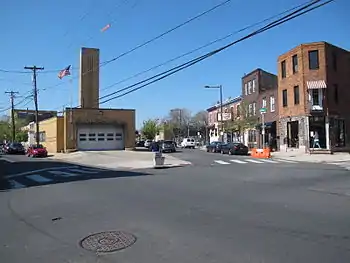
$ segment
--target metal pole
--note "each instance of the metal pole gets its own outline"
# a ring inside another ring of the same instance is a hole
[[[265,146],[265,122],[264,117],[265,113],[262,113],[262,148],[266,147]]]
[[[221,140],[222,142],[224,141],[223,130],[224,132],[223,127],[223,98],[222,85],[219,86],[220,92],[220,109],[221,121],[221,125],[220,132]]]

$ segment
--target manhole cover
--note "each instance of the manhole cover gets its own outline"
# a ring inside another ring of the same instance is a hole
[[[91,251],[104,253],[105,252],[112,252],[124,249],[130,246],[136,242],[136,237],[133,235],[125,232],[119,231],[109,231],[107,232],[103,232],[90,235],[80,241],[81,247],[87,250]]]

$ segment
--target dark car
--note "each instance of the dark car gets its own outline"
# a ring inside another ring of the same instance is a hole
[[[30,157],[47,157],[48,155],[48,153],[46,149],[43,145],[39,144],[40,145],[32,145],[28,148],[27,152],[27,156]]]
[[[229,144],[222,145],[221,149],[221,153],[223,154],[227,154],[234,155],[232,154],[248,155],[248,147],[243,144],[244,143],[237,142],[233,142],[231,143],[227,143]]]
[[[6,147],[5,145],[5,150],[4,148],[6,154],[25,154],[25,150],[24,146],[21,143],[13,142],[11,143],[9,143]]]
[[[176,149],[175,142],[170,140],[166,140],[160,143],[162,152],[166,153],[167,152],[176,152]]]
[[[145,141],[141,140],[142,141],[137,141],[136,143],[136,147],[145,147]]]
[[[216,153],[221,152],[221,148],[225,143],[218,141],[213,141],[215,142],[211,142],[208,146],[207,144],[206,149],[207,152],[211,152]]]

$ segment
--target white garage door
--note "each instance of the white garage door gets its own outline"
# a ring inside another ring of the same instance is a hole
[[[112,126],[98,125],[87,125],[78,127],[77,144],[78,150],[120,150],[124,149],[124,136],[123,129],[119,127]]]

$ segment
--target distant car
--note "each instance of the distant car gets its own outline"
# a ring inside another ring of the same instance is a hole
[[[190,148],[194,149],[196,145],[195,142],[196,141],[192,138],[184,138],[181,144],[181,147],[186,148]]]
[[[136,143],[136,147],[145,147],[145,141],[141,140],[142,141],[137,141]]]
[[[224,154],[228,154],[232,155],[235,154],[248,155],[248,147],[243,144],[244,143],[237,142],[233,142],[221,146],[221,153]]]
[[[213,142],[212,142],[208,145],[206,147],[206,151],[209,152],[216,153],[221,152],[221,147],[226,144],[220,141],[215,141]]]
[[[144,147],[149,148],[150,148],[151,145],[153,141],[151,140],[146,140],[144,143]]]
[[[161,148],[162,152],[166,153],[167,152],[176,152],[176,149],[175,142],[170,140],[166,140],[161,143]]]
[[[43,145],[39,144],[40,145],[31,145],[27,150],[27,156],[30,157],[47,157],[48,155],[48,153],[46,149]]]
[[[8,144],[4,147],[4,152],[7,154],[25,154],[25,150],[24,146],[20,143],[17,142],[13,142]]]

